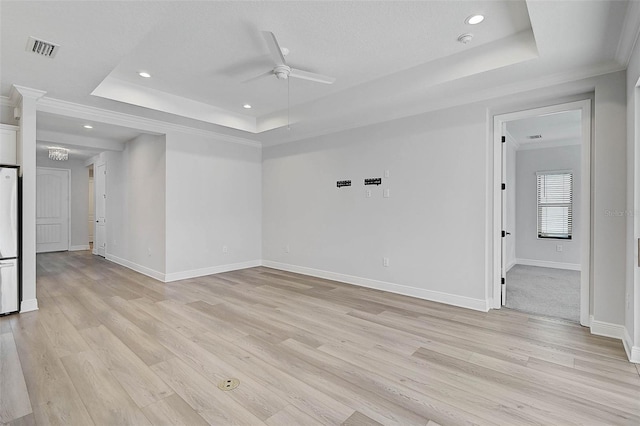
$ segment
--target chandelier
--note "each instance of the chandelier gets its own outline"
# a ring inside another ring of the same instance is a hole
[[[50,148],[49,149],[49,158],[53,160],[61,161],[65,161],[68,160],[68,156],[69,150],[64,148],[54,147]]]

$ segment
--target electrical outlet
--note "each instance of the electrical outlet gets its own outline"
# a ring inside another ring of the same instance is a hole
[[[371,198],[372,194],[372,191],[368,189],[366,190],[365,191],[365,197],[367,198]]]
[[[287,244],[284,249],[285,253],[290,253],[290,246]]]
[[[385,170],[384,172],[384,176],[385,178],[389,178],[390,176],[390,172],[389,170]]]
[[[389,258],[385,257],[383,259],[383,266],[385,267],[389,267]]]
[[[383,193],[383,197],[386,198],[390,198],[390,189],[384,189]]]
[[[556,251],[558,252],[562,252],[563,250],[563,246],[561,244],[557,244],[556,247]]]
[[[228,253],[228,247],[225,245],[223,245],[222,248],[222,252],[226,254]]]
[[[152,248],[148,247],[148,256],[151,256],[152,252],[151,254],[151,249]]]

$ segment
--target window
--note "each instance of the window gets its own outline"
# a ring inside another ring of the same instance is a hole
[[[567,239],[572,239],[572,200],[573,196],[572,173],[565,171],[556,171],[552,172],[537,172],[537,228],[538,238]]]

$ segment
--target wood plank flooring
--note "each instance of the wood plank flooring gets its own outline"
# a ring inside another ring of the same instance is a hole
[[[483,313],[262,267],[164,284],[84,252],[38,254],[38,312],[0,317],[0,424],[128,425],[333,425],[580,424],[640,424],[640,369],[628,362],[620,341],[591,335],[588,330],[570,322],[524,314],[505,309]],[[231,377],[240,379],[240,386],[233,391],[221,391],[217,383]]]

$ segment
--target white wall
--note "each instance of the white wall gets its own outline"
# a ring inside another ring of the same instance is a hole
[[[593,214],[592,293],[594,301],[591,311],[596,320],[612,324],[624,324],[625,242],[625,220],[605,215],[607,209],[625,208],[626,182],[625,72],[619,72],[548,87],[491,101],[453,108],[270,148],[265,148],[263,154],[263,258],[267,264],[444,301],[480,308],[481,302],[490,297],[492,259],[492,199],[493,147],[491,131],[493,115],[568,101],[593,97]],[[364,199],[363,178],[381,176],[386,168],[392,172],[382,187],[391,188],[391,199],[381,198],[382,188],[373,188],[373,199]],[[354,187],[337,190],[335,180],[353,179]],[[390,268],[382,267],[382,257],[390,257]],[[290,252],[283,250],[289,244]]]
[[[89,174],[83,160],[75,159],[71,158],[67,161],[62,162],[49,159],[46,152],[38,152],[36,159],[37,167],[43,167],[59,169],[67,169],[71,170],[70,217],[70,231],[71,237],[70,246],[70,250],[89,250],[89,239],[87,223],[88,219],[88,202],[89,204],[88,184]]]
[[[107,176],[106,181],[106,237],[107,241],[106,258],[157,278],[162,279],[166,270],[166,234],[166,173],[165,144],[164,136],[145,135],[127,142],[124,152],[105,152],[100,155],[101,160],[106,161]]]
[[[259,148],[232,143],[201,136],[177,133],[166,134],[166,225],[166,262],[167,280],[174,280],[260,264],[261,254],[261,152]],[[227,246],[227,253],[223,253],[223,246]]]
[[[505,153],[506,157],[506,177],[505,181],[506,185],[506,218],[504,218],[504,229],[512,234],[506,237],[506,247],[505,262],[507,271],[516,264],[516,248],[518,239],[517,220],[517,207],[516,198],[518,181],[516,171],[516,158],[517,148],[515,143],[509,134],[506,139]]]
[[[592,189],[593,193],[592,202],[593,207],[592,220],[592,277],[593,289],[592,294],[594,319],[606,323],[620,325],[624,324],[626,265],[626,218],[609,214],[612,211],[624,211],[626,203],[626,76],[624,71],[594,78],[595,87],[594,130],[594,141],[592,147]]]
[[[640,43],[636,42],[627,71],[626,91],[627,97],[627,202],[625,211],[627,228],[627,244],[626,249],[627,259],[625,297],[625,317],[626,337],[628,349],[633,351],[633,358],[635,362],[640,362],[640,269],[638,265],[638,239],[640,239],[640,90],[636,86],[640,77]]]
[[[582,238],[580,230],[582,225],[580,208],[581,204],[581,145],[576,145],[551,148],[519,150],[516,155],[517,191],[516,197],[517,203],[516,209],[517,213],[516,218],[517,228],[516,256],[519,262],[527,264],[527,261],[535,261],[559,263],[573,265],[574,268],[579,267],[580,261]],[[536,171],[573,170],[573,236],[571,240],[537,239],[537,214]],[[555,251],[557,245],[562,245],[562,252]],[[548,264],[555,267],[563,265]]]
[[[439,299],[477,309],[485,309],[485,235],[486,213],[485,179],[487,172],[486,110],[481,106],[475,105],[440,111],[270,148],[263,149],[263,258],[284,268],[300,267],[313,269],[312,274],[333,273],[339,279],[427,298]],[[382,177],[383,183],[380,187],[370,186],[372,197],[366,199],[363,178]],[[352,179],[352,186],[338,189],[335,181]],[[389,257],[390,267],[383,267],[383,257]],[[384,189],[390,189],[390,198],[383,198]],[[384,170],[389,170],[390,178],[383,178]]]

